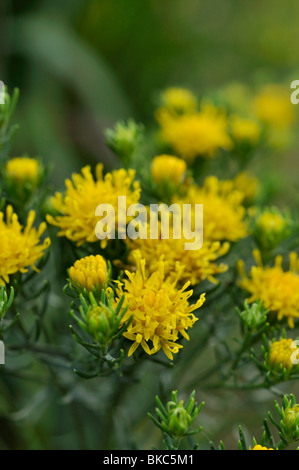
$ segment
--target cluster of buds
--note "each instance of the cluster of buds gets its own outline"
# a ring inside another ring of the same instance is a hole
[[[284,396],[282,406],[279,406],[277,402],[275,402],[275,407],[278,414],[280,418],[280,422],[273,418],[272,414],[269,412],[268,414],[269,418],[278,430],[279,436],[281,440],[277,447],[279,449],[284,448],[290,444],[295,442],[299,440],[299,404],[296,403],[296,399],[292,393],[289,397]]]
[[[244,311],[240,311],[237,307],[236,312],[242,323],[242,324],[247,331],[251,333],[259,330],[262,328],[267,327],[267,316],[268,310],[266,310],[261,302],[256,302],[249,305],[247,301],[245,301],[244,306]]]
[[[130,119],[127,123],[118,122],[113,129],[108,129],[105,131],[106,143],[109,148],[122,159],[125,164],[129,164],[135,152],[139,146],[143,141],[144,132],[144,128],[142,124],[137,124],[134,120]]]
[[[120,326],[123,318],[127,310],[127,307],[123,307],[124,296],[116,303],[112,289],[108,288],[101,291],[101,297],[96,299],[91,291],[88,296],[88,301],[81,293],[79,297],[80,301],[79,312],[79,317],[72,309],[70,312],[71,317],[74,319],[83,331],[93,338],[101,353],[106,354],[110,345],[113,341],[121,336],[128,326],[128,321],[121,328]],[[82,342],[79,336],[75,334],[75,339],[80,343],[84,345],[89,349],[88,344],[84,341]]]
[[[159,397],[156,395],[156,403],[157,407],[155,409],[157,418],[153,417],[149,412],[148,415],[156,425],[160,428],[162,432],[166,434],[175,441],[177,441],[186,436],[196,434],[201,431],[201,427],[191,431],[190,427],[198,415],[204,405],[203,401],[198,407],[194,397],[195,395],[195,391],[192,392],[185,406],[182,400],[178,402],[177,391],[173,391],[171,395],[171,400],[167,402],[166,407],[164,407]]]

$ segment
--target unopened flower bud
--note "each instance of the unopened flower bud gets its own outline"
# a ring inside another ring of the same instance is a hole
[[[171,435],[176,438],[183,437],[188,431],[191,420],[190,416],[186,410],[181,406],[179,406],[173,409],[172,409],[170,413],[169,418],[168,428]]]

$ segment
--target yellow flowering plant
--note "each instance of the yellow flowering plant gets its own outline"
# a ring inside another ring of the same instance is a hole
[[[116,165],[100,162],[84,164],[69,174],[61,188],[52,176],[45,158],[13,157],[10,148],[15,127],[10,125],[17,96],[16,91],[0,109],[0,346],[5,345],[5,364],[0,365],[0,391],[4,390],[2,406],[8,416],[12,408],[14,418],[24,416],[7,397],[14,385],[37,381],[38,392],[32,410],[43,400],[70,419],[77,412],[79,440],[83,432],[87,447],[133,449],[154,446],[168,451],[204,449],[278,450],[291,447],[299,440],[298,408],[293,393],[299,376],[297,363],[299,311],[298,213],[280,208],[278,198],[273,202],[254,163],[267,151],[275,149],[270,137],[273,128],[292,132],[293,116],[280,88],[248,91],[241,86],[232,87],[198,96],[187,88],[173,87],[161,91],[151,124],[138,124],[132,119],[117,122],[104,132],[107,146],[114,155]],[[252,423],[252,434],[243,430],[245,415],[239,412],[238,404],[245,401],[254,409],[254,418],[262,411],[264,428],[260,437]],[[281,396],[284,405],[274,404],[281,421],[271,415],[272,393]],[[22,385],[16,386],[16,407],[23,404]],[[258,397],[260,391],[271,398],[267,403]],[[99,443],[90,444],[90,436],[99,436]],[[162,441],[155,431],[153,424],[162,432]],[[227,436],[217,445],[221,431]],[[239,435],[230,432],[236,425]],[[197,406],[196,395],[202,400]]]

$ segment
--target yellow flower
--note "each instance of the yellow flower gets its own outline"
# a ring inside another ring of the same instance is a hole
[[[146,239],[126,240],[130,250],[128,259],[131,264],[134,265],[134,255],[137,249],[146,261],[146,273],[150,274],[154,272],[158,269],[160,256],[164,256],[164,273],[170,276],[175,271],[176,267],[181,269],[180,282],[190,281],[192,285],[196,285],[206,279],[213,283],[217,283],[215,276],[227,271],[228,266],[223,263],[217,263],[218,259],[225,255],[229,249],[229,243],[222,244],[218,241],[204,241],[202,247],[198,250],[185,250],[185,243],[190,241],[183,238],[179,239],[174,239],[170,230],[170,239]]]
[[[289,235],[292,222],[291,218],[286,214],[279,213],[279,210],[274,207],[273,208],[267,209],[263,212],[259,212],[256,208],[251,208],[250,214],[253,220],[252,233],[258,244],[262,249],[269,250],[274,249],[282,240],[286,239]]]
[[[244,203],[250,204],[254,201],[257,196],[259,192],[260,186],[258,179],[249,173],[244,171],[237,174],[233,179],[233,185],[236,190],[242,192],[244,195]]]
[[[253,111],[259,120],[267,125],[272,126],[277,129],[284,129],[290,126],[295,121],[295,114],[294,107],[291,102],[288,89],[278,84],[269,84],[261,89],[253,101]]]
[[[291,359],[292,353],[296,352],[297,346],[296,348],[292,347],[293,343],[293,339],[289,339],[283,338],[278,341],[273,342],[270,347],[269,359],[269,363],[271,368],[280,369],[284,368],[288,370],[293,368],[293,363]]]
[[[233,138],[236,142],[247,142],[253,145],[257,144],[260,138],[261,134],[261,128],[259,124],[255,120],[246,118],[242,118],[238,116],[234,116],[231,121],[230,126],[231,134]]]
[[[200,112],[175,116],[170,115],[167,110],[162,109],[157,112],[157,119],[161,129],[161,139],[167,144],[171,146],[174,151],[188,162],[192,162],[197,156],[208,157],[214,157],[220,149],[231,149],[232,143],[227,131],[228,124],[226,116],[220,113],[212,106],[205,106]]]
[[[70,267],[69,272],[70,277],[73,284],[80,288],[84,288],[88,291],[92,291],[94,289],[102,289],[106,284],[108,280],[108,271],[106,262],[102,256],[98,255],[95,256],[91,255],[76,261],[73,266]]]
[[[48,222],[56,226],[60,227],[59,236],[64,236],[74,242],[79,246],[86,242],[92,243],[98,241],[95,231],[96,225],[99,219],[95,215],[97,206],[104,203],[112,205],[115,211],[115,223],[118,224],[118,196],[126,196],[126,209],[132,204],[139,202],[140,192],[140,185],[138,181],[134,181],[135,171],[131,169],[127,171],[124,169],[115,170],[106,174],[103,178],[103,164],[98,164],[96,168],[96,179],[93,178],[90,167],[87,166],[82,169],[82,174],[74,174],[71,180],[67,179],[65,183],[66,187],[65,196],[57,192],[52,200],[53,206],[61,214],[55,217],[47,215]],[[102,244],[104,247],[106,241],[104,240]]]
[[[40,170],[39,163],[36,159],[27,157],[17,157],[13,158],[6,163],[5,170],[6,176],[12,180],[17,183],[22,183],[26,181],[29,181],[35,185],[38,181],[40,174]]]
[[[24,227],[19,223],[17,214],[13,213],[13,208],[9,205],[6,210],[6,222],[4,219],[4,213],[0,211],[0,238],[1,242],[0,257],[0,285],[9,282],[9,276],[18,272],[23,273],[27,272],[29,266],[37,272],[39,272],[35,265],[38,260],[43,256],[45,250],[50,244],[50,239],[46,238],[41,244],[40,238],[46,229],[46,223],[42,222],[37,230],[33,225],[35,218],[35,211],[30,211],[27,220],[27,225]]]
[[[182,204],[191,204],[194,208],[194,204],[203,204],[203,222],[204,240],[222,241],[225,240],[235,242],[247,236],[248,232],[247,226],[244,220],[246,210],[242,204],[244,197],[243,193],[234,189],[234,185],[233,181],[219,181],[216,177],[212,176],[206,178],[202,187],[193,184],[189,186],[183,199],[173,201]]]
[[[160,155],[153,158],[151,169],[151,173],[153,180],[157,183],[168,181],[175,185],[179,185],[181,183],[187,167],[185,161],[181,159],[174,156],[168,155]]]
[[[204,303],[205,294],[201,295],[198,301],[193,305],[189,305],[188,300],[192,294],[193,290],[185,290],[190,286],[189,281],[180,289],[176,288],[180,274],[178,270],[176,278],[166,276],[164,268],[165,264],[161,257],[158,269],[147,278],[145,270],[145,260],[140,258],[140,253],[136,261],[137,265],[136,272],[132,273],[126,270],[127,279],[118,283],[117,294],[119,299],[124,295],[124,306],[128,305],[128,309],[122,320],[122,324],[133,318],[124,336],[133,342],[128,354],[130,357],[140,345],[148,355],[157,353],[161,348],[169,359],[173,360],[173,354],[177,353],[183,346],[177,343],[181,335],[189,341],[187,330],[192,327],[197,319],[192,312],[200,307]]]
[[[168,111],[176,113],[185,113],[196,112],[198,104],[197,99],[193,93],[188,89],[176,87],[166,89],[161,96],[161,103],[162,107],[166,108]]]
[[[275,450],[272,448],[268,448],[264,446],[262,446],[258,444],[254,446],[252,450]]]
[[[299,404],[295,404],[295,405],[287,407],[285,411],[285,423],[286,425],[291,427],[293,425],[297,422],[297,426],[296,427],[298,431],[298,427],[299,409]]]
[[[296,253],[290,253],[290,270],[285,272],[282,268],[282,257],[278,255],[275,259],[275,263],[273,267],[263,266],[260,253],[257,249],[253,253],[258,266],[251,267],[250,278],[246,274],[243,261],[238,262],[238,266],[241,277],[239,285],[251,294],[249,302],[260,300],[266,309],[276,316],[278,321],[286,317],[289,327],[294,329],[294,319],[299,317],[299,261]]]
[[[269,233],[273,233],[277,234],[282,232],[285,229],[286,225],[286,221],[284,217],[279,213],[277,212],[273,212],[267,211],[262,214],[261,214],[256,223],[257,224],[257,228],[266,234]]]

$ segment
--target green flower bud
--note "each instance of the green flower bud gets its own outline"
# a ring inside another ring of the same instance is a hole
[[[242,322],[247,329],[252,332],[257,330],[265,324],[267,319],[267,315],[268,311],[264,309],[264,308],[261,302],[257,303],[254,303],[249,306],[246,301],[244,304],[244,311],[240,312],[237,308],[237,313]]]
[[[285,415],[281,423],[284,435],[289,442],[294,442],[298,440],[299,440],[299,404],[295,404],[295,405],[289,407],[285,409]]]
[[[118,155],[127,162],[130,160],[133,154],[138,146],[142,141],[143,137],[143,126],[136,124],[133,120],[129,120],[126,124],[121,122],[118,122],[113,129],[107,129],[105,135],[106,133],[106,142],[109,147]]]
[[[98,306],[93,308],[87,313],[87,317],[88,327],[90,334],[101,344],[108,344],[113,332],[113,324],[115,315],[114,310],[104,305],[102,306]]]
[[[189,426],[192,420],[191,419],[189,413],[185,410],[183,406],[179,406],[170,411],[169,417],[168,428],[170,434],[175,438],[179,438],[184,436],[188,432]]]

